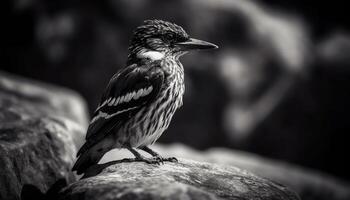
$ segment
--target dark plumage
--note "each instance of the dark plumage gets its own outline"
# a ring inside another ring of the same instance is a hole
[[[197,49],[202,49],[217,48],[217,46],[210,43],[190,38],[186,32],[179,26],[172,23],[159,20],[148,20],[134,31],[133,37],[130,43],[128,59],[126,67],[112,77],[104,92],[99,105],[94,114],[87,131],[85,144],[80,149],[77,154],[78,158],[73,168],[79,174],[83,173],[91,166],[98,163],[105,153],[114,148],[127,148],[135,155],[135,159],[126,159],[129,161],[143,161],[149,163],[157,163],[165,161],[176,161],[176,158],[164,158],[147,147],[154,143],[167,128],[175,111],[182,105],[182,98],[184,91],[184,73],[182,65],[179,61],[179,57],[190,50]],[[135,148],[143,150],[154,156],[151,158],[145,158],[138,153]]]

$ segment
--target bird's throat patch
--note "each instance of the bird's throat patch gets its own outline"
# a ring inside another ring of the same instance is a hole
[[[152,61],[160,60],[164,58],[165,56],[165,54],[161,52],[157,51],[143,51],[145,52],[141,52],[137,54],[137,57],[141,59],[146,59]]]

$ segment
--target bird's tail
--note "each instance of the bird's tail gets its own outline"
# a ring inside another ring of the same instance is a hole
[[[99,144],[95,144],[94,146],[89,146],[88,142],[87,141],[81,148],[78,153],[78,158],[72,169],[72,171],[77,171],[77,173],[78,175],[83,173],[89,168],[94,165],[98,163],[103,156],[109,149],[101,147]]]

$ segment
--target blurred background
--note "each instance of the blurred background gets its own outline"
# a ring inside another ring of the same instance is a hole
[[[91,112],[96,108],[102,92],[112,75],[125,66],[128,43],[133,29],[147,19],[160,19],[174,22],[182,26],[191,36],[217,44],[221,48],[215,51],[193,53],[182,58],[186,76],[186,93],[184,99],[184,106],[176,114],[168,130],[160,139],[161,143],[182,143],[200,150],[215,147],[223,147],[242,150],[304,166],[328,173],[346,180],[350,181],[349,143],[350,125],[349,121],[350,81],[350,20],[347,7],[338,0],[327,2],[320,2],[300,0],[286,1],[264,0],[257,1],[243,0],[174,0],[170,1],[154,0],[103,0],[99,1],[77,0],[6,0],[2,3],[7,7],[3,21],[0,51],[0,70],[67,87],[77,91],[87,100]]]

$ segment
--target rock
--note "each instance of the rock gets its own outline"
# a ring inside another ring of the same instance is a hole
[[[231,166],[236,166],[250,171],[258,175],[283,184],[294,191],[304,200],[326,200],[330,199],[335,200],[346,200],[350,199],[350,183],[327,174],[288,163],[266,158],[258,155],[240,151],[221,148],[213,148],[206,151],[198,151],[182,145],[157,145],[153,148],[164,156],[174,156],[204,162],[223,164]],[[107,162],[114,159],[127,156],[122,152],[112,151],[103,158],[102,162]]]
[[[23,185],[22,191],[21,194],[21,200],[34,200],[32,199],[41,200],[56,200],[58,194],[60,190],[61,190],[68,185],[65,179],[59,179],[44,193],[39,190],[38,188],[31,184],[27,184]]]
[[[42,192],[44,192],[59,179],[63,178],[70,182],[75,180],[75,176],[70,170],[75,158],[76,148],[81,142],[84,135],[87,124],[87,114],[84,102],[79,95],[71,91],[49,85],[28,80],[8,74],[0,72],[0,182],[0,199],[19,199],[23,184],[30,184],[37,188]]]
[[[114,164],[113,162],[105,164],[104,168],[101,173],[95,176],[81,180],[70,185],[60,192],[58,199],[97,199],[101,200],[110,199],[199,199],[278,199],[299,199],[295,194],[283,186],[256,176],[244,170],[238,168],[198,162],[180,159],[178,163],[165,162],[164,164],[160,165],[147,164],[139,162]]]

